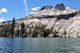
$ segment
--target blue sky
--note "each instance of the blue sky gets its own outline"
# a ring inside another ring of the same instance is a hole
[[[10,20],[14,17],[17,19],[27,16],[33,13],[41,8],[41,7],[46,6],[54,6],[59,3],[64,3],[65,5],[70,7],[76,9],[80,10],[80,0],[0,0],[0,22],[5,21],[3,20],[7,21],[5,20]]]

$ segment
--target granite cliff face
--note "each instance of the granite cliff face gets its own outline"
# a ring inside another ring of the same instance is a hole
[[[80,11],[78,10],[73,9],[68,7],[61,3],[62,4],[57,4],[55,7],[51,6],[46,6],[42,7],[39,11],[35,13],[30,16],[26,17],[25,18],[16,20],[16,26],[21,24],[23,21],[25,25],[31,27],[31,26],[35,27],[36,26],[40,26],[45,25],[46,27],[46,29],[52,29],[53,33],[54,31],[58,32],[55,34],[60,36],[58,37],[80,37]],[[54,36],[54,35],[49,34],[49,37]],[[3,24],[8,23],[6,22],[2,23],[0,24]]]

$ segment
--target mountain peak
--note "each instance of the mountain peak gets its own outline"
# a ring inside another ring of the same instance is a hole
[[[40,9],[40,11],[36,12],[33,14],[31,15],[35,17],[37,16],[48,15],[57,15],[68,14],[73,13],[79,10],[76,10],[67,6],[66,7],[63,3],[59,3],[61,4],[57,4],[56,6],[45,6]]]
[[[57,4],[55,7],[51,6],[45,6],[40,9],[41,10],[50,10],[50,9],[54,8],[58,10],[65,10],[66,7],[65,6],[63,3],[59,3],[61,4]]]
[[[58,4],[55,6],[56,9],[61,10],[65,10],[65,5],[62,3]]]
[[[54,7],[52,6],[45,6],[40,9],[41,10],[48,9],[52,9]]]

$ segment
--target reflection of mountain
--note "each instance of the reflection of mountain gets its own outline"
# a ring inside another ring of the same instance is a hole
[[[51,6],[46,6],[42,7],[39,11],[35,13],[30,16],[25,17],[21,19],[16,20],[16,26],[21,24],[23,21],[26,26],[35,28],[35,26],[38,26],[39,27],[44,25],[46,29],[52,29],[53,33],[54,32],[56,31],[57,33],[55,34],[60,36],[67,37],[79,37],[80,35],[80,11],[78,10],[73,9],[69,7],[68,7],[61,3],[62,4],[57,4],[55,7]],[[2,22],[4,23],[0,23],[4,25],[6,23],[11,23],[9,22]]]

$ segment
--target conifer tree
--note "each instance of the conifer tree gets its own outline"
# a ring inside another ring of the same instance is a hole
[[[14,32],[15,22],[15,16],[12,21],[12,23],[11,30],[12,28],[11,34],[12,38],[14,36]]]
[[[21,34],[20,34],[22,37],[25,36],[25,25],[23,21],[21,24]]]

